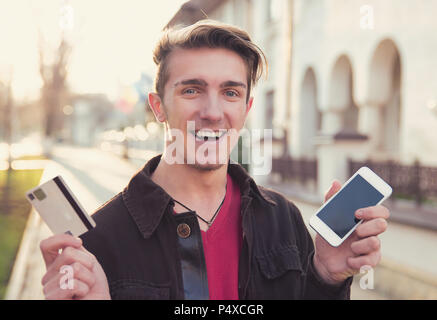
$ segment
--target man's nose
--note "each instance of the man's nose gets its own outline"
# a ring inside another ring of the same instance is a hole
[[[209,94],[205,102],[202,107],[200,114],[200,118],[211,121],[218,121],[222,119],[223,117],[223,110],[219,100],[218,96],[214,94]]]

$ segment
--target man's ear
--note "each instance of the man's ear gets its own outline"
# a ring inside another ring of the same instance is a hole
[[[250,97],[249,100],[246,105],[246,115],[247,117],[249,110],[250,112],[251,106],[252,108],[253,100],[255,98],[251,97]]]
[[[165,122],[166,120],[166,115],[164,110],[162,101],[158,94],[156,93],[149,93],[148,96],[149,105],[152,110],[157,121],[161,122]]]

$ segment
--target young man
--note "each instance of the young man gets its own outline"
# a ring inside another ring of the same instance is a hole
[[[365,208],[359,218],[365,220],[350,238],[336,249],[317,236],[314,245],[298,209],[282,195],[257,185],[241,166],[229,161],[230,152],[235,144],[252,105],[251,89],[261,75],[264,62],[263,52],[251,42],[247,33],[237,28],[211,21],[201,21],[192,26],[168,31],[162,38],[155,52],[155,61],[158,66],[156,93],[149,94],[149,103],[157,120],[166,126],[166,148],[163,154],[150,160],[132,179],[124,190],[107,203],[93,215],[98,226],[78,239],[67,235],[57,235],[43,241],[41,248],[48,270],[42,281],[46,298],[51,299],[348,299],[352,277],[364,265],[376,266],[380,259],[380,245],[377,237],[387,226],[388,210],[381,206]],[[64,265],[73,265],[75,284],[73,289],[61,289],[59,283],[61,276],[59,270]],[[335,182],[327,194],[326,200],[340,189],[340,184]]]

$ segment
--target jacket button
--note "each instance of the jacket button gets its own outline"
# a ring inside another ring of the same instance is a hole
[[[178,236],[185,239],[186,238],[190,236],[191,230],[188,224],[184,223],[180,223],[177,228],[177,232]]]

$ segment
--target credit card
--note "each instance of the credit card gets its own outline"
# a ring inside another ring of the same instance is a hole
[[[40,215],[51,231],[55,234],[67,233],[77,237],[94,228],[97,225],[90,215],[88,215],[61,176],[58,176],[26,192],[26,197]]]

